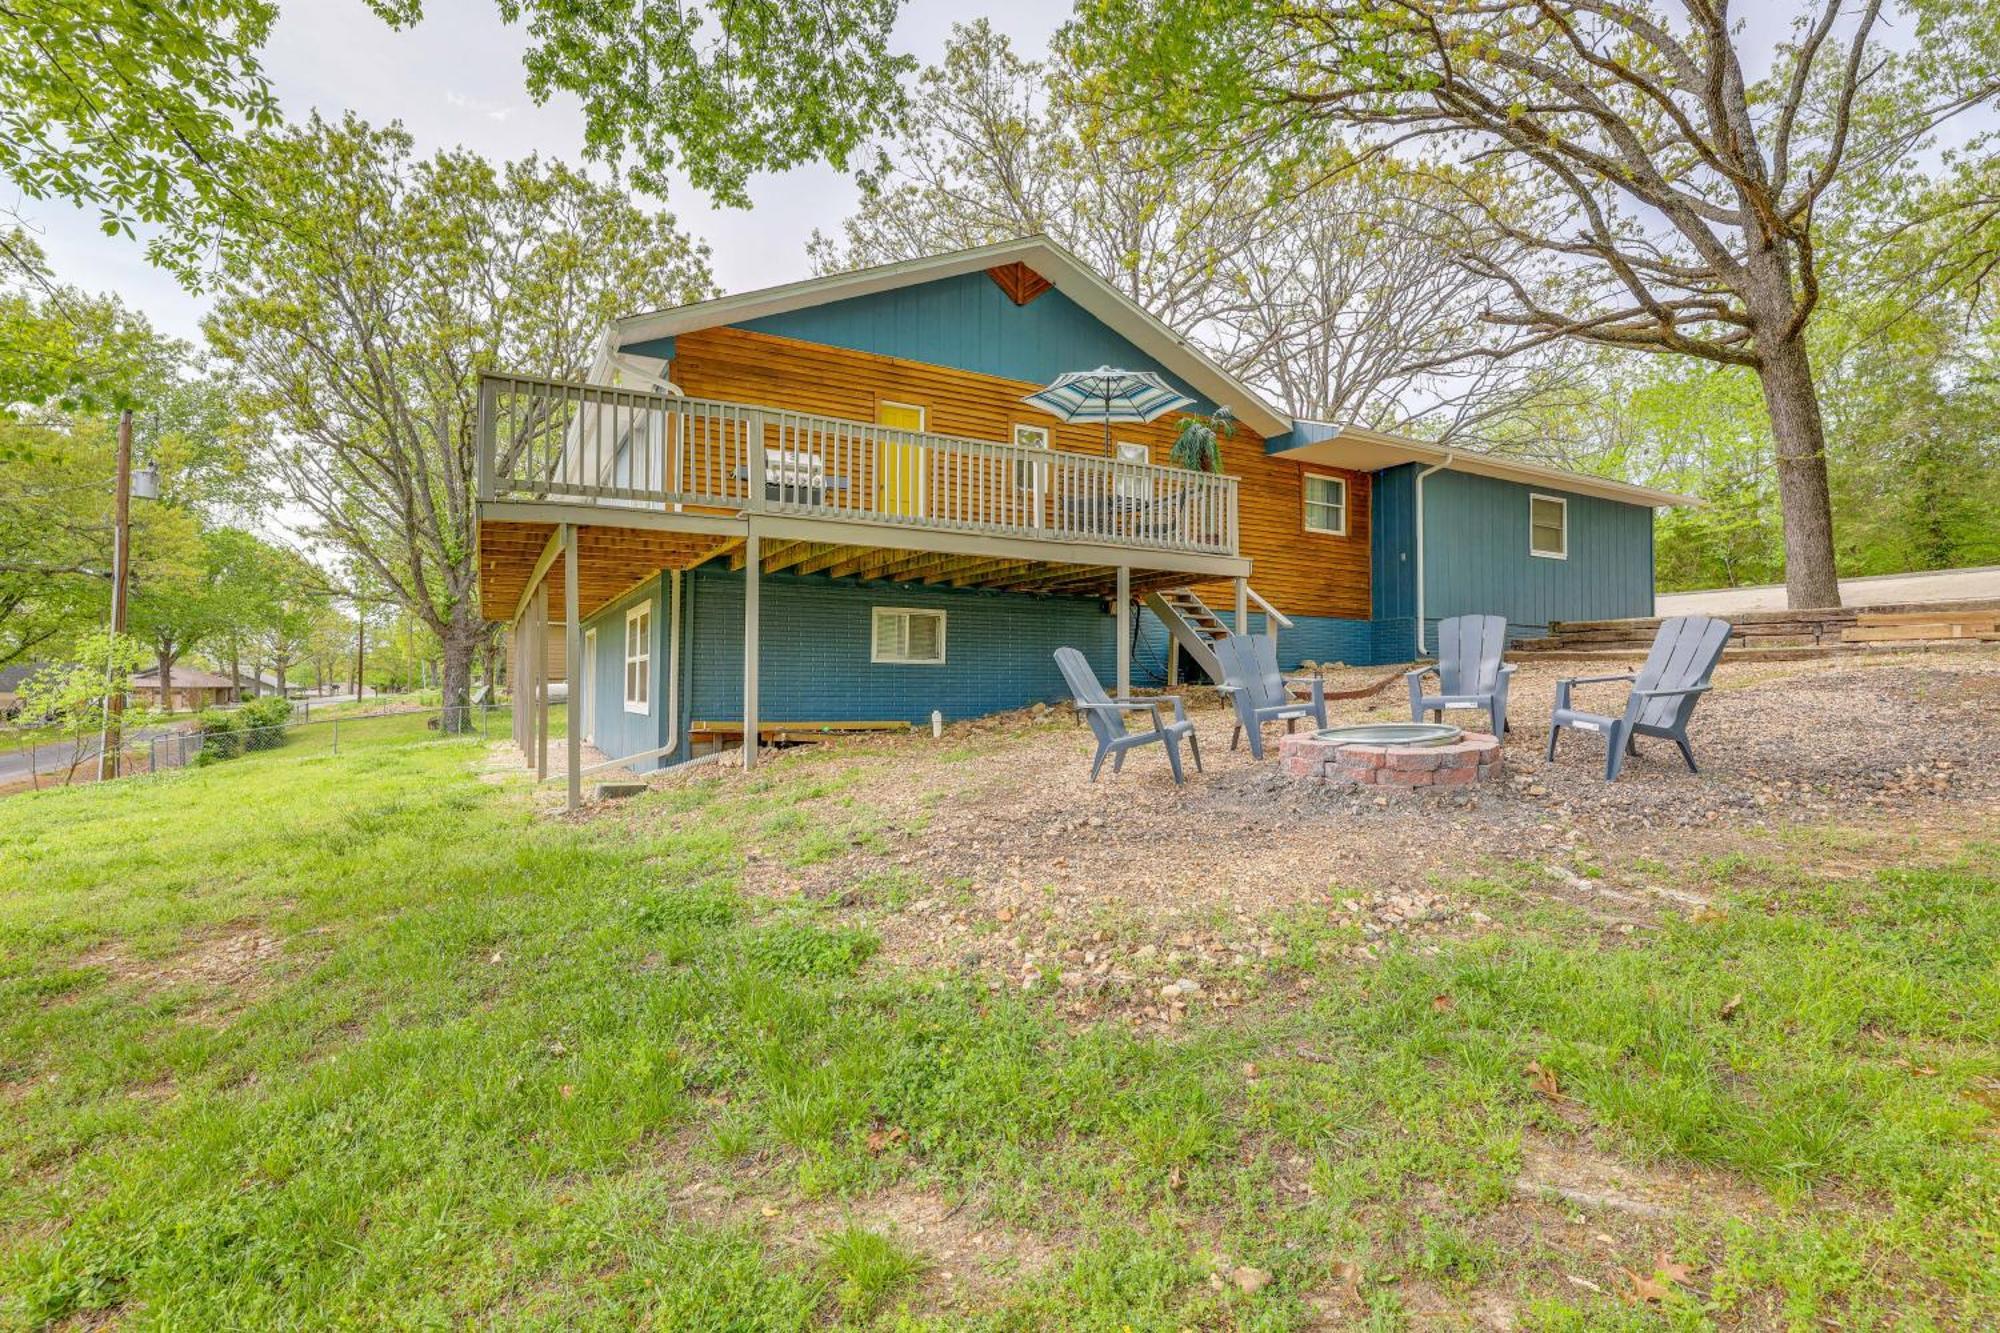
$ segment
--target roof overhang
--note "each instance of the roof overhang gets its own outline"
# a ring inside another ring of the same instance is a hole
[[[1336,427],[1323,423],[1300,421],[1292,434],[1293,444],[1273,451],[1272,457],[1363,472],[1372,472],[1405,463],[1433,466],[1645,507],[1699,506],[1702,502],[1693,497],[1486,452],[1444,445],[1353,427]]]
[[[976,272],[1014,262],[1025,263],[1073,302],[1123,336],[1210,401],[1227,407],[1245,427],[1263,437],[1281,436],[1291,431],[1294,422],[1105,280],[1083,262],[1045,236],[1037,235],[948,254],[877,266],[614,320],[606,334],[592,378],[609,369],[611,356],[631,345]]]

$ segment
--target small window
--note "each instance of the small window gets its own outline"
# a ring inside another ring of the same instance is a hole
[[[1041,490],[1046,484],[1047,464],[1017,459],[1015,484],[1019,490],[1030,491]],[[1044,426],[1017,424],[1013,428],[1013,443],[1018,447],[1047,451],[1050,446],[1050,429]]]
[[[946,614],[942,611],[878,607],[874,609],[871,660],[876,663],[899,664],[945,664]]]
[[[1128,474],[1123,468],[1114,479],[1114,493],[1119,499],[1150,500],[1152,495],[1152,478],[1144,474]],[[1117,460],[1122,463],[1150,464],[1149,447],[1143,443],[1118,442],[1115,447]]]
[[[1304,514],[1303,525],[1306,531],[1336,535],[1347,535],[1347,487],[1344,479],[1307,473],[1303,479]]]
[[[1531,493],[1530,500],[1530,552],[1533,556],[1560,559],[1567,558],[1567,500]]]
[[[651,605],[648,601],[632,608],[627,613],[625,627],[625,654],[624,707],[627,712],[644,714],[650,712]]]

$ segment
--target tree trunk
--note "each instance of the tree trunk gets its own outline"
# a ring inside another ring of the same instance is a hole
[[[160,705],[162,711],[171,714],[174,710],[172,695],[172,670],[176,655],[165,651],[157,653],[158,676]]]
[[[1785,554],[1787,601],[1792,609],[1837,607],[1841,604],[1836,572],[1823,420],[1805,347],[1801,339],[1763,345],[1759,373],[1775,440]]]
[[[464,625],[454,622],[442,638],[441,703],[440,731],[458,733],[472,729],[469,710],[472,669],[480,637],[480,628],[476,625]]]
[[[230,656],[230,669],[231,679],[236,688],[239,701],[243,694],[243,684],[241,672],[240,645],[237,639],[232,637],[229,644]]]

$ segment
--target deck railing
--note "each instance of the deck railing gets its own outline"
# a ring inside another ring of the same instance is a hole
[[[482,377],[478,435],[479,495],[487,500],[533,500],[621,507],[781,514],[1063,541],[1085,541],[1196,553],[1235,555],[1238,535],[1237,478],[1069,452],[960,438],[771,408],[539,379],[490,375]]]

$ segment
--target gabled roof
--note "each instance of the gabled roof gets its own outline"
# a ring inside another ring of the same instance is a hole
[[[234,688],[233,682],[227,677],[192,667],[179,666],[172,672],[172,687],[176,689],[186,688],[203,689]],[[155,667],[133,673],[129,678],[130,688],[154,690],[159,689],[159,670]]]
[[[1688,496],[1460,446],[1450,446],[1349,426],[1303,420],[1297,421],[1288,443],[1272,446],[1271,457],[1367,472],[1406,463],[1433,466],[1641,506],[1700,506],[1701,500]]]
[[[1017,263],[1025,264],[1078,306],[1122,336],[1211,401],[1228,407],[1238,420],[1260,436],[1282,435],[1291,429],[1291,419],[1048,237],[1039,234],[991,245],[767,288],[613,321],[591,378],[597,379],[620,348],[637,343],[760,318]]]

